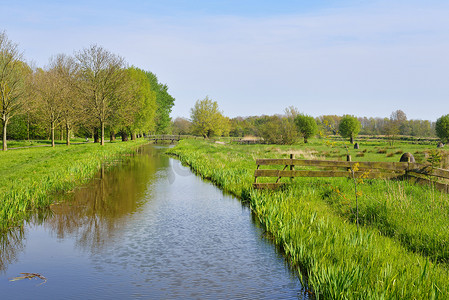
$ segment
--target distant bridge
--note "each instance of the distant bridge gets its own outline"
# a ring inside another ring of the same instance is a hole
[[[155,144],[162,141],[171,141],[169,142],[173,144],[176,140],[176,142],[183,139],[191,138],[195,138],[194,136],[188,135],[150,135],[146,138],[150,141],[154,141]]]

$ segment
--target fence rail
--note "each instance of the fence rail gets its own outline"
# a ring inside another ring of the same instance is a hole
[[[292,154],[290,159],[256,159],[257,168],[254,173],[255,179],[253,186],[257,188],[275,189],[284,183],[279,182],[281,178],[308,177],[345,177],[350,178],[353,176],[357,178],[362,177],[370,179],[379,179],[383,178],[388,179],[400,177],[413,177],[415,182],[424,183],[433,183],[438,189],[449,192],[449,185],[446,183],[449,179],[449,170],[434,168],[427,164],[423,164],[407,162],[365,162],[343,161],[319,160],[308,160],[294,159]],[[273,177],[277,178],[275,183],[257,183],[258,177]],[[265,169],[260,169],[261,166],[284,166],[283,170]],[[318,170],[295,170],[295,167],[311,167],[318,168]],[[436,180],[445,181],[440,183]]]

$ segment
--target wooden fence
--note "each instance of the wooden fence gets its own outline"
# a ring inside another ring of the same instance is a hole
[[[369,179],[379,179],[383,178],[387,179],[405,177],[410,178],[419,183],[432,183],[440,190],[449,192],[448,179],[449,181],[449,170],[433,168],[430,165],[406,162],[364,162],[342,161],[320,160],[308,160],[294,159],[292,154],[290,159],[257,159],[256,164],[254,188],[265,188],[272,189],[284,184],[280,182],[281,178],[308,177],[343,177],[352,178],[352,176],[358,178],[362,176]],[[276,182],[266,183],[257,183],[258,177],[272,177],[276,178]],[[282,170],[276,169],[260,169],[261,166],[284,166]],[[309,170],[299,170],[294,168],[297,167],[307,167]]]

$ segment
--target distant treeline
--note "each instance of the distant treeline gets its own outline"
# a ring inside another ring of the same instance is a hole
[[[290,143],[286,140],[298,139],[301,135],[294,121],[295,117],[300,114],[295,107],[290,107],[285,110],[285,114],[281,115],[268,115],[244,117],[237,117],[230,119],[230,125],[229,136],[237,137],[248,136],[257,136],[276,143]],[[435,130],[435,123],[427,120],[408,120],[406,114],[401,110],[397,110],[391,114],[390,118],[356,117],[360,124],[360,128],[359,135],[383,135],[389,137],[402,136],[425,137],[436,137]],[[330,115],[323,115],[318,117],[314,118],[318,127],[316,134],[327,135],[335,135],[339,133],[340,122],[344,116]],[[184,118],[176,118],[172,124],[174,134],[192,134],[192,122]]]

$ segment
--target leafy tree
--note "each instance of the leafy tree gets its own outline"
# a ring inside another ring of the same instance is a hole
[[[61,99],[65,91],[59,83],[57,73],[53,70],[45,71],[41,69],[38,69],[34,76],[33,85],[36,96],[36,108],[42,118],[50,127],[52,148],[55,146],[55,129],[59,124],[62,114],[62,103]]]
[[[156,116],[156,133],[162,134],[163,133],[169,133],[170,129],[171,121],[170,115],[175,99],[168,92],[168,85],[159,83],[156,75],[150,72],[146,72],[152,90],[156,92],[156,101],[157,105]]]
[[[82,104],[79,100],[79,91],[77,88],[78,78],[79,76],[78,67],[73,57],[68,56],[64,54],[59,54],[50,59],[50,66],[58,80],[60,92],[61,116],[61,121],[64,125],[66,133],[66,144],[70,146],[70,139],[71,133],[76,123],[81,121]]]
[[[246,119],[245,119],[242,117],[235,117],[230,120],[231,126],[231,128],[230,135],[234,137],[241,137],[245,135]]]
[[[344,115],[341,120],[339,126],[339,131],[341,136],[345,138],[349,138],[351,143],[352,145],[354,141],[354,139],[358,134],[360,130],[361,126],[361,124],[356,117],[349,115]]]
[[[221,116],[218,120],[220,124],[221,132],[221,136],[229,136],[230,131],[231,129],[231,125],[230,118],[225,116]]]
[[[55,147],[55,129],[63,123],[66,130],[66,144],[70,146],[70,133],[74,122],[80,117],[81,104],[78,100],[78,90],[75,88],[78,72],[74,59],[63,54],[60,54],[51,58],[47,70],[38,69],[33,76],[34,105],[35,107],[34,111],[38,112],[39,117],[47,124],[50,125],[50,134],[52,146]],[[62,133],[61,134],[61,141],[63,138],[63,130],[61,126]]]
[[[8,126],[8,130],[7,135],[8,139],[19,140],[26,140],[27,138],[27,116],[24,114],[19,114],[11,118],[11,119]]]
[[[430,137],[435,135],[435,134],[432,130],[432,124],[430,121],[426,120],[409,120],[410,132],[411,135],[413,136],[426,137]]]
[[[296,125],[299,131],[303,137],[304,139],[304,143],[308,143],[309,138],[314,136],[317,132],[318,128],[317,124],[315,120],[312,116],[305,115],[303,114],[298,114],[294,119]]]
[[[374,117],[366,118],[368,117],[364,117],[362,118],[358,118],[361,123],[361,127],[360,134],[368,135],[372,135],[379,134],[378,127],[377,119],[373,118]]]
[[[297,116],[301,113],[299,111],[296,107],[292,106],[288,106],[284,111],[285,117],[289,119],[290,120],[294,120],[296,116]]]
[[[16,44],[9,40],[5,32],[0,32],[0,109],[3,140],[3,150],[7,151],[7,125],[11,118],[20,111],[23,103],[26,83],[25,84],[26,72],[30,70],[21,60],[23,55],[19,52],[17,44]]]
[[[384,123],[383,130],[383,132],[387,137],[389,141],[390,145],[393,145],[397,135],[399,134],[399,129],[397,123],[395,122],[390,119],[386,119]]]
[[[86,104],[88,111],[96,118],[101,131],[101,137],[100,144],[104,145],[105,126],[110,119],[113,113],[117,111],[117,106],[120,102],[120,94],[124,89],[125,84],[126,86],[125,74],[123,70],[125,63],[124,59],[119,56],[115,55],[101,47],[96,45],[93,45],[77,53],[75,56],[77,60],[81,78],[79,87]]]
[[[229,133],[230,127],[230,123],[228,118],[224,117],[221,111],[219,110],[217,102],[210,99],[207,97],[202,100],[197,100],[194,106],[191,110],[191,114],[192,128],[193,133],[203,136],[204,138],[208,138],[214,135],[219,136],[224,134]]]
[[[157,107],[156,98],[157,93],[152,90],[150,82],[147,77],[146,72],[134,67],[130,67],[127,71],[129,79],[129,84],[128,88],[131,94],[132,101],[130,103],[132,108],[134,108],[132,115],[130,127],[133,140],[135,138],[136,133],[148,133],[154,131],[156,127],[155,119]]]
[[[390,119],[388,123],[387,121],[386,127],[387,126],[386,130],[388,137],[389,135],[393,143],[394,141],[396,136],[400,134],[404,135],[409,133],[408,132],[408,127],[406,114],[401,110],[396,110],[390,115]]]
[[[328,135],[331,134],[337,134],[338,129],[341,118],[340,116],[332,115],[324,115],[319,117],[318,118],[318,123],[321,132]]]
[[[192,122],[185,118],[178,117],[173,121],[172,128],[172,133],[178,135],[187,135],[191,133]]]
[[[260,120],[264,118],[264,116],[253,116],[249,117],[237,117],[230,120],[231,126],[231,128],[230,135],[235,137],[250,136],[254,136],[258,135],[259,124]]]
[[[297,133],[297,129],[293,121],[290,120],[286,117],[276,115],[274,116],[264,116],[263,120],[259,120],[263,122],[259,127],[259,133],[258,135],[262,137],[264,141],[270,144],[294,144],[297,140],[298,136]]]
[[[437,119],[435,126],[435,130],[438,137],[445,143],[447,143],[449,140],[449,114],[445,115],[444,115]]]

